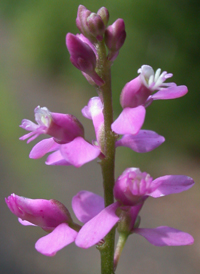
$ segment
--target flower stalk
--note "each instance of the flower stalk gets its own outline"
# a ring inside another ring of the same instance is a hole
[[[114,270],[116,270],[120,257],[126,242],[129,235],[128,233],[122,233],[122,231],[119,235],[119,236],[117,244],[115,251],[114,258]]]
[[[105,83],[103,86],[97,88],[98,93],[103,102],[104,108],[103,107],[104,123],[104,133],[103,148],[103,152],[105,156],[101,161],[101,165],[103,180],[104,194],[105,208],[114,202],[113,189],[115,181],[114,175],[115,155],[115,143],[116,139],[111,129],[111,125],[113,122],[113,110],[112,101],[111,78],[111,74],[110,63],[106,57],[106,50],[105,45],[102,41],[96,44],[97,53],[99,57],[97,64],[96,70]],[[113,264],[114,253],[115,228],[113,228],[107,235],[105,238],[105,243],[99,248],[101,255],[101,273],[108,274],[114,273]]]

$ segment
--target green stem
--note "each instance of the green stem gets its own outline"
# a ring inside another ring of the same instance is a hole
[[[127,239],[129,235],[128,233],[120,233],[119,236],[117,245],[114,256],[114,269],[116,269],[118,264],[119,260],[120,257],[125,244]]]
[[[104,113],[104,134],[103,151],[105,158],[101,162],[103,181],[104,192],[105,206],[106,207],[114,202],[113,192],[114,182],[115,182],[114,177],[115,151],[115,136],[111,130],[111,125],[113,121],[112,93],[111,86],[111,73],[110,64],[106,58],[106,51],[105,46],[103,41],[95,46],[97,50],[99,59],[97,65],[97,72],[101,78],[106,82],[102,87],[98,87],[97,90],[101,99],[102,99],[104,106],[103,115]],[[114,227],[108,234],[105,238],[105,242],[102,246],[98,248],[101,254],[101,274],[114,274],[114,251],[115,231]]]

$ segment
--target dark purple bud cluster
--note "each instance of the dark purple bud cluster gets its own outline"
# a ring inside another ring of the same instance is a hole
[[[70,54],[70,60],[75,67],[82,71],[83,74],[89,83],[93,85],[101,86],[104,84],[104,80],[98,75],[97,67],[97,63],[100,58],[99,57],[97,48],[101,45],[107,46],[108,49],[107,60],[110,61],[110,66],[119,54],[119,50],[122,46],[124,42],[126,37],[125,26],[123,19],[118,19],[111,25],[107,27],[108,22],[109,18],[109,12],[105,7],[101,7],[95,14],[82,5],[79,5],[77,14],[76,24],[81,33],[80,35],[74,35],[68,32],[66,39],[66,44]]]
[[[103,36],[105,32],[106,26],[109,18],[109,14],[108,10],[104,7],[100,8],[97,14],[90,11],[85,7],[81,4],[78,9],[76,21],[76,24],[81,33],[85,36],[90,40],[93,41],[98,40],[96,41],[101,41],[103,40]]]

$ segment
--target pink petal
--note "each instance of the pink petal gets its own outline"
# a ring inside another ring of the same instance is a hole
[[[28,222],[41,227],[44,229],[53,229],[62,223],[71,221],[71,217],[67,209],[63,204],[56,200],[50,199],[52,200],[38,199],[31,199],[16,195],[17,194],[12,194],[5,199],[5,200],[11,212],[21,219],[20,223],[24,225],[28,225],[21,220],[28,221]]]
[[[134,232],[142,236],[146,239],[152,244],[156,246],[174,246],[189,245],[193,244],[194,240],[192,236],[189,234],[173,228],[165,226],[163,226],[152,229],[139,228],[134,230]]]
[[[160,100],[173,99],[181,97],[185,95],[188,91],[187,87],[183,85],[179,86],[172,86],[168,88],[164,88],[160,90],[154,94],[152,96],[153,100]]]
[[[75,241],[76,245],[82,248],[88,248],[96,244],[108,234],[108,233],[119,220],[119,218],[115,213],[116,209],[119,207],[119,203],[117,202],[110,205],[104,209],[97,215],[89,221],[81,228]]]
[[[64,165],[68,166],[72,164],[70,163],[65,159],[63,157],[60,151],[61,150],[58,150],[54,152],[48,156],[46,161],[45,164],[50,165]]]
[[[32,149],[29,155],[29,157],[33,159],[37,159],[42,157],[47,153],[52,151],[58,149],[60,145],[59,144],[55,142],[53,138],[47,138],[49,139],[45,139],[36,144]]]
[[[103,107],[103,105],[100,98],[98,97],[92,97],[89,101],[87,105],[82,109],[82,112],[83,116],[89,119],[93,119],[91,118],[93,117],[101,113],[102,113]]]
[[[69,227],[66,223],[62,223],[53,230],[52,232],[45,236],[41,238],[36,242],[35,246],[36,250],[44,255],[49,256],[53,256],[57,253],[56,252],[60,250],[74,241],[78,233],[74,230]]]
[[[18,126],[28,131],[35,131],[39,126],[33,122],[27,119],[23,119],[20,126]]]
[[[75,214],[78,220],[84,223],[88,222],[91,219],[99,213],[104,209],[104,199],[100,196],[91,192],[87,191],[80,191],[73,197],[72,202],[72,207]]]
[[[38,134],[35,132],[29,132],[29,133],[24,135],[19,138],[19,140],[23,140],[27,139],[32,136],[33,136],[31,139],[31,141],[29,140],[27,140],[27,144],[28,143],[35,139],[41,134],[39,132]]]
[[[20,218],[18,218],[19,223],[25,226],[36,226],[36,225],[32,223],[25,220],[23,220]]]
[[[148,130],[141,130],[135,135],[130,135],[128,134],[123,136],[120,140],[116,142],[116,147],[121,146],[129,147],[130,148],[134,151],[138,152],[139,153],[143,153],[148,152],[156,148],[162,144],[165,140],[165,138],[164,137],[157,134],[156,132]]]
[[[93,160],[98,157],[101,152],[99,148],[90,144],[81,137],[76,137],[72,142],[62,145],[60,148],[61,153],[66,160],[70,163],[76,167],[79,167],[88,162]]]
[[[102,129],[104,125],[103,106],[103,105],[100,98],[98,97],[94,97],[89,100],[88,105],[83,108],[82,111],[83,116],[89,119],[92,119],[95,130],[97,140],[99,143],[99,136],[101,139]]]
[[[145,109],[143,106],[139,106],[135,108],[124,108],[120,115],[119,116],[114,122],[111,126],[112,129],[115,133],[120,134],[137,134],[144,122],[146,110]]]
[[[178,193],[185,191],[192,187],[194,184],[194,183],[193,179],[187,176],[181,175],[168,175],[157,178],[153,182],[152,180],[152,185],[158,185],[158,187],[153,192],[148,195],[155,198],[157,198],[171,194]]]
[[[98,57],[96,48],[95,47],[90,41],[90,40],[86,38],[83,34],[76,34],[77,37],[85,43],[89,45],[90,47],[90,49],[91,47],[94,52],[96,56],[97,57]]]

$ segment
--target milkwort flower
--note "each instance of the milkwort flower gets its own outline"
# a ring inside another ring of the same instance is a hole
[[[155,73],[152,67],[148,65],[144,65],[138,70],[139,76],[138,76],[126,84],[122,90],[120,98],[120,102],[123,109],[121,113],[112,126],[112,130],[119,134],[126,134],[133,133],[133,129],[131,125],[128,129],[128,123],[130,126],[133,122],[133,116],[140,123],[144,123],[145,113],[145,107],[149,106],[154,100],[160,100],[173,99],[181,97],[185,95],[188,91],[187,87],[183,85],[178,86],[173,82],[165,83],[165,79],[166,80],[174,75],[165,71],[161,73],[161,68],[157,69]],[[154,91],[158,91],[157,92],[153,94]]]
[[[62,144],[70,142],[74,139],[79,136],[84,137],[84,129],[82,125],[74,115],[68,114],[55,113],[51,112],[45,107],[37,106],[34,111],[36,124],[29,120],[23,119],[20,127],[31,132],[27,134],[20,137],[20,140],[28,139],[27,143],[31,142],[41,134],[47,134],[53,137],[56,143]]]
[[[165,141],[164,137],[157,134],[156,132],[148,130],[140,130],[141,123],[137,123],[139,117],[132,116],[132,122],[134,130],[132,130],[133,134],[124,134],[121,139],[116,141],[116,147],[123,146],[131,148],[133,151],[141,153],[148,152],[154,149],[160,145]],[[103,145],[104,124],[103,109],[103,105],[99,97],[94,97],[89,100],[88,105],[83,108],[82,111],[83,116],[87,118],[92,120],[95,130],[97,142],[93,142],[101,147],[103,153]],[[121,123],[117,125],[120,126],[124,127],[124,121],[121,120]],[[130,129],[130,124],[127,124],[127,128]]]
[[[100,153],[100,149],[97,147],[87,142],[84,138],[84,129],[82,125],[79,121],[75,116],[69,114],[53,113],[49,111],[46,107],[41,108],[37,107],[35,110],[35,119],[38,124],[36,124],[28,120],[24,119],[20,127],[31,132],[21,137],[20,140],[24,140],[29,138],[28,143],[36,138],[41,134],[47,134],[53,137],[51,138],[45,139],[36,144],[32,149],[29,156],[30,158],[37,159],[43,157],[46,153],[53,152],[53,153],[49,155],[47,159],[46,164],[51,165],[74,165],[75,167],[79,167],[88,162],[96,158]]]
[[[148,228],[139,228],[138,215],[146,199],[150,196],[156,198],[162,197],[167,195],[181,192],[187,190],[193,186],[194,182],[192,178],[182,175],[166,175],[153,180],[151,176],[143,171],[143,173],[137,168],[127,168],[117,180],[114,187],[114,195],[117,201],[102,210],[85,224],[80,230],[75,241],[76,245],[83,248],[88,248],[98,243],[103,238],[104,238],[114,225],[118,223],[118,229],[119,233],[124,232],[128,234],[136,233],[144,237],[152,244],[158,246],[170,246],[189,245],[193,243],[193,237],[187,233],[181,231],[170,227],[163,226],[152,229]],[[83,216],[88,214],[85,212],[80,212],[78,206],[82,199],[82,195],[87,197],[87,192],[82,191],[75,196],[76,204],[73,208],[75,213],[79,211]],[[91,199],[95,203],[96,194],[90,194]],[[90,207],[88,203],[87,207]]]
[[[120,102],[123,108],[129,107],[133,108],[142,105],[147,106],[154,100],[158,100],[173,99],[181,97],[185,95],[188,91],[187,87],[183,85],[177,86],[174,82],[166,83],[165,82],[167,79],[172,77],[173,75],[172,73],[168,73],[164,70],[161,74],[161,68],[157,69],[155,73],[152,67],[148,65],[144,65],[138,70],[139,76],[135,78],[126,84],[123,89],[121,93]],[[154,91],[158,91],[157,92],[153,94]]]
[[[38,226],[49,233],[37,241],[35,245],[36,250],[46,256],[53,256],[60,250],[71,243],[75,241],[81,226],[73,222],[70,214],[67,208],[60,202],[56,200],[35,199],[31,199],[16,195],[17,194],[12,194],[4,200],[11,212],[17,216],[20,223],[25,226]],[[72,207],[78,220],[84,224],[93,218],[103,210],[109,217],[104,225],[116,224],[119,219],[119,217],[112,213],[114,208],[117,209],[117,204],[108,207],[104,210],[104,201],[102,197],[93,193],[86,191],[81,191],[72,198]],[[110,211],[112,215],[109,215]]]
[[[45,236],[41,238],[36,242],[35,247],[37,251],[47,256],[51,256],[55,255],[57,251],[68,245],[74,241],[77,235],[77,231],[69,226],[75,227],[69,212],[63,204],[56,200],[32,199],[27,198],[23,197],[13,194],[12,194],[7,198],[5,200],[7,205],[12,213],[19,217],[19,222],[23,225],[31,225],[38,226],[50,233]]]

